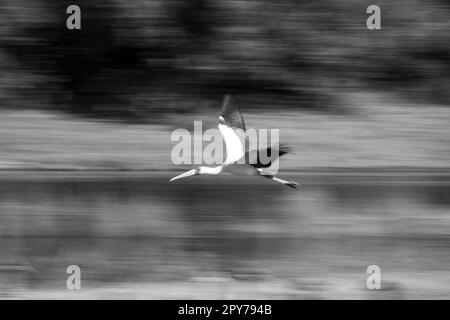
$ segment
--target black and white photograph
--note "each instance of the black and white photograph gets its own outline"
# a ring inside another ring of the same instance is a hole
[[[157,300],[186,301],[171,308],[170,312],[188,319],[261,317],[266,320],[277,314],[272,300],[448,300],[450,296],[450,2],[446,0],[315,0],[100,0],[94,1],[0,0],[0,300]],[[198,301],[221,301],[219,309]]]

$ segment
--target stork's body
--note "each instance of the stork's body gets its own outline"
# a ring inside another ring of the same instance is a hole
[[[262,176],[296,189],[300,187],[295,181],[288,181],[278,178],[273,175],[265,173],[264,170],[268,168],[280,157],[291,150],[284,145],[271,146],[264,150],[248,150],[248,144],[244,120],[240,112],[230,104],[230,96],[226,96],[224,102],[219,118],[219,123],[218,127],[224,139],[226,147],[226,159],[224,163],[216,167],[206,167],[202,166],[184,173],[173,178],[169,181],[173,181],[182,178],[195,175],[217,175],[223,173],[228,173],[236,175],[255,176]],[[260,151],[265,151],[269,158],[264,162],[260,159]]]

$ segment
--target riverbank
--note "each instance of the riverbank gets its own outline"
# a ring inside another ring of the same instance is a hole
[[[394,105],[373,97],[355,98],[361,105],[354,103],[349,108],[351,112],[345,115],[311,112],[247,113],[243,111],[248,128],[280,129],[280,140],[289,144],[294,152],[283,157],[280,164],[281,171],[293,171],[314,167],[320,168],[335,167],[353,168],[376,167],[448,167],[450,162],[450,109],[446,106]],[[173,164],[170,157],[171,150],[177,144],[170,139],[172,131],[179,128],[192,129],[194,120],[203,120],[203,129],[217,127],[217,114],[167,115],[157,124],[126,124],[118,122],[89,120],[60,113],[21,111],[21,112],[0,112],[0,169],[88,170],[179,170],[179,166]]]

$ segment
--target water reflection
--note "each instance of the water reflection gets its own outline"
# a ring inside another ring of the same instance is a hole
[[[448,196],[450,184],[445,175],[372,173],[363,175],[322,173],[301,174],[297,179],[302,181],[303,191],[297,192],[258,178],[211,177],[197,177],[185,182],[169,185],[168,180],[172,173],[104,173],[23,172],[3,175],[0,181],[0,290],[2,297],[49,298],[363,298],[448,298],[450,227]],[[66,289],[66,267],[72,264],[79,265],[82,271],[83,289],[77,293]],[[382,271],[382,290],[378,292],[366,290],[366,267],[372,264],[379,265]]]

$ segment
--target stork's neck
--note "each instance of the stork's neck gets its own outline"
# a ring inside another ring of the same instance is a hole
[[[220,173],[222,171],[223,167],[224,166],[212,167],[202,167],[204,166],[200,167],[200,174],[211,175],[216,175]]]

